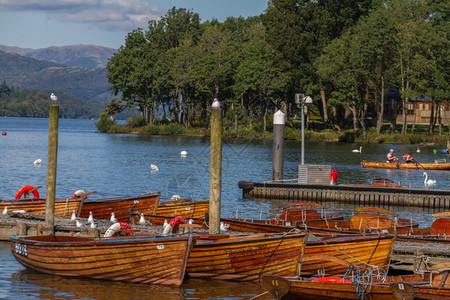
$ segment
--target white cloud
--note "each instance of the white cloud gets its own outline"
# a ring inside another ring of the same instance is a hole
[[[146,3],[142,3],[137,0],[36,0],[0,0],[0,11],[32,11],[43,12],[50,18],[65,22],[73,22],[89,24],[98,28],[110,31],[130,31],[139,27],[146,28],[149,20],[158,20],[161,16],[166,14],[166,11],[162,11]]]

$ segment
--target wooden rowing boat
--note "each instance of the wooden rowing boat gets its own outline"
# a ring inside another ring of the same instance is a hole
[[[180,286],[183,281],[187,259],[192,245],[192,236],[166,237],[145,236],[104,238],[91,238],[60,236],[12,236],[10,240],[12,254],[22,265],[40,272],[56,275],[72,277],[83,277],[87,278],[138,283]]]
[[[0,200],[0,210],[4,210],[6,206],[8,211],[23,211],[31,213],[40,214],[45,213],[46,207],[46,203],[45,199],[38,198],[38,199],[12,200]],[[72,198],[66,199],[55,199],[55,205],[54,212],[56,216],[61,216],[70,217],[73,211],[79,213],[82,203],[82,199]]]
[[[403,228],[398,230],[397,240],[401,241],[410,242],[433,243],[450,244],[450,212],[440,212],[442,213],[437,213],[432,216],[434,220],[431,226],[426,228]]]
[[[338,264],[331,262],[327,262],[317,258],[318,254],[324,254],[337,257],[361,268],[370,266],[377,269],[382,270],[387,273],[391,254],[394,246],[395,238],[393,235],[385,234],[380,235],[376,234],[370,235],[357,235],[329,237],[319,237],[309,234],[304,256],[306,258],[311,258],[307,264],[303,264],[301,268],[302,272],[311,272],[317,274],[318,271],[325,269],[328,275],[344,274],[347,270]]]
[[[378,274],[371,272],[365,272],[364,274],[356,272],[352,265],[341,261],[340,263],[354,272],[348,272],[346,276],[338,277],[319,277],[301,278],[285,277],[274,275],[265,275],[261,277],[261,285],[277,299],[361,299],[384,300],[396,300],[401,299],[405,300],[422,299],[448,299],[450,296],[450,282],[449,269],[442,269],[442,271],[437,271],[441,266],[435,266],[433,272],[438,272],[432,276],[430,273],[408,275],[386,276],[375,276]],[[334,257],[332,260],[338,262]]]
[[[426,170],[450,170],[450,163],[398,163],[376,162],[362,161],[360,165],[364,168],[371,168],[394,169],[405,169]]]
[[[325,211],[323,207],[319,204],[315,203],[303,202],[299,202],[295,203],[289,204],[283,207],[280,218],[279,219],[284,221],[308,223],[311,224],[311,222],[326,220],[339,220],[343,219],[342,215],[335,213],[329,213]],[[321,211],[317,211],[318,208]]]
[[[205,213],[209,213],[209,201],[205,200],[193,201],[185,199],[179,199],[177,200],[163,202],[159,203],[156,214],[164,216],[182,216],[186,218],[205,218]]]
[[[297,233],[285,233],[283,234],[264,234],[233,236],[218,236],[212,235],[196,236],[196,242],[190,254],[186,270],[190,277],[198,277],[214,279],[247,281],[258,280],[261,275],[266,274],[275,274],[289,276],[297,275],[299,268],[298,259],[302,256],[305,243],[306,234]]]
[[[94,219],[110,219],[112,213],[114,213],[116,218],[119,222],[130,222],[130,211],[135,211],[140,213],[138,214],[155,214],[157,209],[160,195],[160,191],[155,194],[148,194],[132,197],[125,197],[105,198],[94,200],[84,200],[81,211],[80,217],[85,218],[89,218],[89,213],[92,212]]]

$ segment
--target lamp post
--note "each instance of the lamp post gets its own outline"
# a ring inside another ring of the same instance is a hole
[[[305,116],[304,108],[306,104],[307,108],[309,106],[313,103],[313,99],[309,96],[305,96],[304,94],[296,93],[295,96],[295,102],[297,106],[301,108],[301,165],[304,165],[304,114]]]

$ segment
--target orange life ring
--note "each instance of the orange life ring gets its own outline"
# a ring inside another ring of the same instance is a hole
[[[34,200],[35,199],[40,198],[39,192],[38,192],[37,188],[28,185],[23,187],[16,193],[15,198],[16,200],[20,199],[23,194],[26,193],[30,192],[32,190]]]
[[[333,276],[329,277],[325,277],[317,278],[311,281],[312,282],[329,283],[352,283],[352,281],[340,277],[336,277]]]

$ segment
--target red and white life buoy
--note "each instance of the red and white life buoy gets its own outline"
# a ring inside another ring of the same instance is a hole
[[[29,186],[25,186],[20,189],[15,196],[16,201],[17,200],[21,198],[21,197],[24,193],[27,194],[31,191],[33,194],[33,198],[35,199],[40,198],[39,192],[38,192],[37,188],[27,185]]]
[[[106,231],[104,235],[104,237],[111,237],[115,235],[120,233],[120,231],[126,230],[130,230],[131,228],[131,227],[128,223],[122,222],[117,222],[119,223],[115,223],[109,227]],[[126,234],[124,235],[130,236],[133,234],[130,232],[126,232]]]
[[[181,224],[186,224],[187,222],[186,218],[185,218],[181,216],[177,216],[168,222],[168,224],[164,227],[163,231],[163,235],[167,235],[170,232],[175,233],[178,231],[180,223]]]

